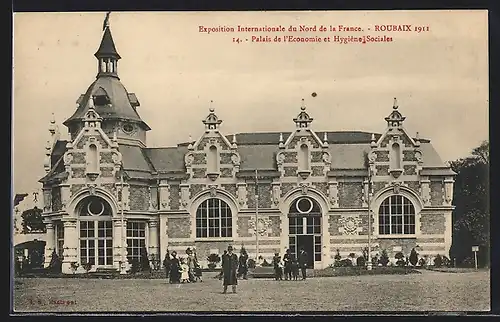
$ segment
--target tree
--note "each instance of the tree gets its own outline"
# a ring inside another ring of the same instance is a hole
[[[414,266],[418,263],[418,255],[415,249],[416,248],[412,248],[411,252],[410,253],[409,259],[410,263]]]
[[[26,210],[21,215],[22,219],[22,223],[23,233],[30,233],[37,232],[46,233],[46,228],[43,219],[42,214],[42,210],[36,207]]]
[[[453,203],[456,207],[453,213],[453,238],[452,247],[450,251],[450,257],[455,259],[457,264],[461,264],[466,258],[472,256],[471,247],[475,245],[480,246],[480,250],[478,254],[478,261],[480,266],[489,265],[490,238],[489,179],[489,141],[484,141],[480,146],[473,149],[470,156],[450,162],[451,169],[457,173],[454,188],[454,199]]]

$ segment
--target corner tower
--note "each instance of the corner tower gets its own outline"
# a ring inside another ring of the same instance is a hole
[[[106,18],[104,22],[102,39],[99,47],[94,56],[96,57],[98,65],[96,79],[89,87],[85,93],[78,98],[76,110],[72,116],[63,123],[68,127],[72,141],[74,140],[83,127],[84,123],[84,118],[89,108],[89,99],[93,98],[95,111],[102,117],[102,130],[110,137],[116,135],[118,142],[123,144],[136,145],[146,147],[146,132],[151,129],[140,117],[137,110],[140,104],[135,94],[128,92],[121,82],[118,73],[118,62],[121,58],[116,48],[111,32],[109,24],[109,13],[107,13]]]

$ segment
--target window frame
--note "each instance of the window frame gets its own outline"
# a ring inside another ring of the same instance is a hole
[[[377,211],[377,227],[378,237],[385,238],[383,237],[390,238],[398,237],[402,238],[415,236],[417,233],[417,207],[411,199],[406,196],[399,194],[394,194],[385,197],[379,205]]]
[[[194,229],[195,239],[200,240],[229,239],[233,240],[234,236],[233,230],[234,228],[233,220],[234,218],[233,211],[229,204],[224,200],[218,197],[211,197],[200,202],[196,208],[194,216]],[[214,200],[218,205],[213,204]]]

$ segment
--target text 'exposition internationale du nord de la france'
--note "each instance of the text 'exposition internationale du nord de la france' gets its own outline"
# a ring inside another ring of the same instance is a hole
[[[319,43],[352,44],[387,43],[395,41],[399,35],[408,33],[417,34],[429,33],[432,29],[427,25],[397,24],[375,24],[368,26],[324,25],[292,25],[286,26],[282,25],[272,26],[267,25],[259,26],[245,26],[241,25],[231,26],[198,26],[198,32],[207,34],[231,34],[231,41],[236,44],[247,43]]]

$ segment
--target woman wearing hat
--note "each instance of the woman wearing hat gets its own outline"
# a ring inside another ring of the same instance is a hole
[[[178,252],[174,251],[171,254],[172,258],[170,262],[170,283],[180,283],[180,276],[181,278],[180,269],[180,263],[178,258],[177,257],[177,253]]]
[[[228,284],[232,286],[232,292],[236,294],[237,278],[238,261],[238,257],[233,251],[233,247],[230,245],[227,250],[228,250],[227,254],[223,255],[222,258],[223,283],[224,288],[223,293],[227,293]]]

